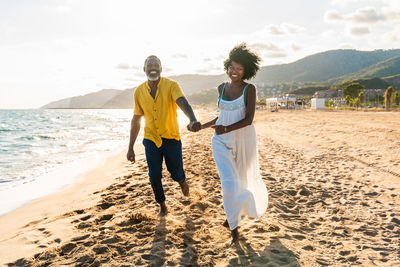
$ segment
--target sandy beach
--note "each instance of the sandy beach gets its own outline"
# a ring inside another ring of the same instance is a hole
[[[147,167],[140,142],[137,147],[137,162],[133,165],[125,160],[125,151],[107,160],[105,165],[86,174],[79,181],[52,195],[35,201],[0,218],[0,264],[11,266],[58,266],[62,265],[83,266],[311,266],[400,266],[400,127],[400,113],[281,111],[272,113],[262,110],[257,112],[255,120],[261,173],[269,191],[269,207],[266,214],[257,220],[246,219],[240,223],[240,240],[238,245],[230,246],[230,232],[221,225],[225,221],[219,177],[212,157],[211,144],[212,130],[208,129],[197,133],[182,131],[184,162],[190,188],[190,198],[185,197],[164,168],[164,185],[170,214],[160,219],[147,174]],[[202,122],[207,121],[215,111],[204,111]]]

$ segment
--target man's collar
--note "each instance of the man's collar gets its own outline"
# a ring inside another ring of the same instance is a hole
[[[145,85],[148,91],[149,90],[150,92],[151,89],[149,85],[149,80],[147,80],[145,84]],[[164,78],[162,77],[160,77],[158,84],[158,88],[162,82]]]

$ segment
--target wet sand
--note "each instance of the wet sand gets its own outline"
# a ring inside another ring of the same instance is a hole
[[[220,183],[211,150],[211,129],[195,133],[182,132],[184,163],[190,189],[190,198],[184,197],[179,187],[164,169],[164,185],[170,214],[160,219],[147,174],[147,166],[142,152],[134,166],[126,161],[124,152],[109,160],[106,165],[92,172],[70,188],[0,218],[0,262],[26,266],[61,265],[92,266],[106,265],[115,266],[288,266],[329,266],[333,265],[390,266],[400,265],[400,129],[398,125],[400,113],[279,111],[275,113],[258,111],[255,118],[261,174],[270,194],[268,212],[257,220],[246,219],[240,223],[240,240],[238,245],[230,246],[230,232],[221,225],[225,219],[222,203]],[[209,119],[203,116],[203,122]]]

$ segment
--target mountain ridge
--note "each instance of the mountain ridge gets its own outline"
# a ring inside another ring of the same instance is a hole
[[[308,56],[291,63],[266,66],[262,67],[255,78],[249,82],[264,83],[316,82],[328,85],[335,83],[342,83],[348,80],[354,80],[376,75],[380,78],[384,79],[386,78],[378,75],[392,76],[386,81],[393,81],[400,84],[399,79],[396,75],[400,75],[400,49],[363,51],[348,49],[341,49],[322,52]],[[111,89],[104,89],[94,93],[62,99],[45,105],[40,108],[133,108],[133,91],[135,87],[123,90]],[[189,74],[184,74],[167,77],[178,82],[187,96],[199,93],[204,90],[209,90],[215,88],[220,84],[228,79],[227,74],[213,75]]]

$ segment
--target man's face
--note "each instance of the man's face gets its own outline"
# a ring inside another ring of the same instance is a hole
[[[162,70],[161,63],[157,58],[149,58],[146,62],[146,63],[144,67],[144,71],[149,81],[155,81],[159,79]]]

